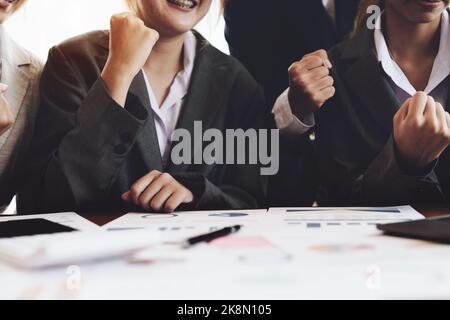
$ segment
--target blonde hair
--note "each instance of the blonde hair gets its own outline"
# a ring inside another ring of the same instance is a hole
[[[357,15],[355,20],[354,29],[352,35],[354,35],[363,27],[366,22],[368,17],[369,17],[369,12],[368,14],[367,10],[369,7],[374,5],[379,6],[381,10],[384,10],[385,4],[385,0],[362,0],[359,6]]]

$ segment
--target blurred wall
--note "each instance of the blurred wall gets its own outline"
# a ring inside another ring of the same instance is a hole
[[[70,37],[89,31],[99,29],[107,29],[109,25],[109,19],[112,14],[126,10],[123,0],[28,0],[28,2],[23,8],[7,21],[6,28],[16,41],[35,53],[45,61],[49,48]],[[226,53],[228,53],[228,47],[224,38],[224,22],[219,13],[219,0],[213,0],[213,6],[207,17],[196,27],[211,43]]]

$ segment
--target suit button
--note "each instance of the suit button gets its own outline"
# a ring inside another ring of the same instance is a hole
[[[311,133],[309,136],[309,140],[311,141],[315,141],[316,139],[315,133]]]
[[[125,145],[121,144],[120,144],[116,146],[115,145],[114,152],[118,155],[122,155],[126,153],[127,151],[127,149]]]
[[[131,142],[132,138],[131,134],[128,132],[123,132],[120,134],[120,138],[123,143],[127,143]]]

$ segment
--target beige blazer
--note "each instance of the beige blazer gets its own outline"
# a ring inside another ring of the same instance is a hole
[[[0,53],[2,65],[1,82],[6,84],[10,87],[4,95],[10,106],[15,119],[15,125],[0,137],[0,213],[2,206],[8,205],[23,181],[24,179],[24,163],[33,133],[35,120],[38,106],[38,94],[39,80],[43,65],[37,58],[14,42],[9,36],[2,26],[0,26]]]

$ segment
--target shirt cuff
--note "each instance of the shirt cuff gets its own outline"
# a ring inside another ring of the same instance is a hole
[[[301,120],[293,114],[288,95],[290,89],[287,89],[276,101],[272,112],[274,115],[277,128],[285,132],[295,134],[303,134],[307,132],[312,129],[315,125],[315,119],[313,113],[309,114]]]

